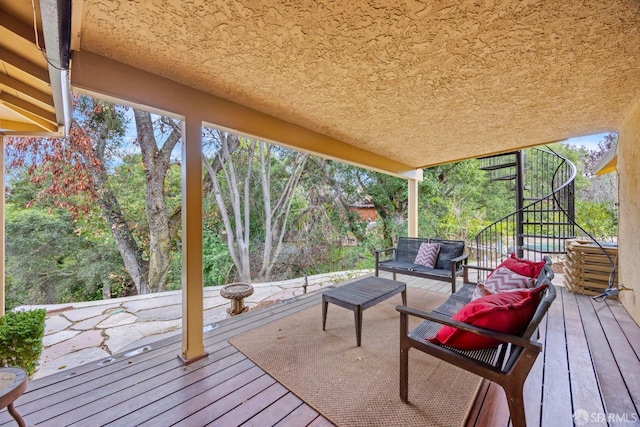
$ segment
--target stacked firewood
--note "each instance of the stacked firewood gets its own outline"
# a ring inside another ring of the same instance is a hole
[[[599,295],[609,287],[610,282],[613,278],[613,287],[617,288],[618,284],[617,269],[617,259],[618,251],[617,244],[607,243],[601,243],[602,248],[592,241],[584,240],[568,240],[566,243],[566,255],[564,263],[564,284],[567,289],[573,292],[589,295]],[[612,274],[614,267],[616,274]]]

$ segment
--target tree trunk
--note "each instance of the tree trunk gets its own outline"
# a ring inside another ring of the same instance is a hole
[[[230,155],[239,145],[238,137],[221,131],[214,131],[213,136],[220,144],[220,148],[211,163],[204,161],[212,186],[213,192],[227,235],[227,243],[231,257],[238,272],[239,280],[245,282],[251,282],[251,274],[249,252],[248,196],[247,192],[251,174],[250,167],[252,162],[254,145],[251,149],[248,162],[249,168],[245,177],[245,197],[241,197],[235,167]],[[230,201],[230,209],[223,198],[218,175],[222,171],[229,191]],[[241,200],[244,200],[245,207],[243,211]]]
[[[122,213],[121,208],[115,195],[108,184],[108,176],[103,166],[105,149],[107,142],[107,130],[103,128],[97,132],[97,139],[94,146],[94,155],[99,162],[95,162],[83,155],[93,178],[97,200],[103,219],[108,225],[117,248],[123,261],[124,268],[130,276],[135,288],[124,288],[122,295],[126,296],[146,293],[148,289],[147,275],[148,269],[148,263],[143,259],[141,251]],[[79,149],[78,153],[85,153]]]
[[[270,163],[271,147],[266,150],[267,156],[264,155],[265,151],[263,146],[267,143],[261,143],[261,180],[263,192],[263,198],[265,213],[265,235],[262,267],[258,275],[260,281],[268,281],[274,266],[278,260],[282,251],[283,240],[287,230],[288,220],[296,189],[306,165],[308,154],[297,153],[293,161],[293,167],[286,185],[275,206],[271,206]]]
[[[149,251],[150,255],[148,273],[149,292],[159,292],[164,290],[170,265],[170,252],[172,241],[174,237],[171,232],[170,220],[165,201],[165,178],[170,165],[170,158],[172,150],[180,140],[181,134],[179,128],[175,126],[160,149],[154,133],[150,112],[134,110],[134,115],[146,178],[146,214],[149,230]],[[171,121],[166,123],[172,125]]]
[[[125,269],[129,274],[135,286],[135,289],[124,290],[124,296],[148,293],[148,288],[147,276],[148,268],[148,264],[142,257],[142,252],[137,244],[123,215],[119,204],[115,196],[111,190],[106,184],[106,179],[105,172],[92,167],[92,172],[98,196],[98,203],[104,220],[109,226],[117,248],[122,258]]]

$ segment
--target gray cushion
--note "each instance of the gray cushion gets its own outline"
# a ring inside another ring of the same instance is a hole
[[[429,274],[446,277],[451,277],[451,269],[443,269],[429,268],[424,266],[418,265],[416,265],[410,270],[422,273]]]
[[[464,243],[460,243],[440,242],[440,250],[437,262],[435,266],[438,269],[445,269],[450,270],[451,266],[451,260],[460,256],[463,255],[464,249]]]
[[[417,266],[416,264],[412,262],[400,261],[386,261],[379,264],[379,268],[385,268],[404,269],[409,270]]]

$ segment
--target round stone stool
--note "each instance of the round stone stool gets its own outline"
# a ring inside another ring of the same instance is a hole
[[[254,289],[250,284],[244,283],[231,283],[222,287],[219,294],[224,298],[231,300],[231,307],[226,312],[231,316],[240,314],[248,310],[248,307],[244,307],[244,298],[245,298],[253,294]]]

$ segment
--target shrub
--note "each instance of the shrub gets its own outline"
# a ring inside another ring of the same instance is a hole
[[[0,319],[0,366],[15,366],[22,367],[28,371],[31,376],[35,370],[39,358],[42,351],[42,340],[44,333],[46,311],[42,309],[14,312],[7,312],[5,316]]]

